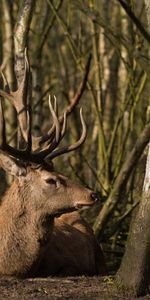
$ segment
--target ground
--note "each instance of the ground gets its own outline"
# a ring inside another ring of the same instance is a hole
[[[0,300],[18,299],[19,300],[49,300],[47,299],[55,300],[59,299],[78,300],[76,299],[85,300],[132,300],[136,298],[128,294],[124,295],[119,292],[116,287],[112,278],[110,277],[101,278],[99,277],[70,277],[66,278],[47,278],[27,279],[21,280],[9,278],[0,278]],[[137,299],[146,300],[150,299],[150,295],[146,296]]]

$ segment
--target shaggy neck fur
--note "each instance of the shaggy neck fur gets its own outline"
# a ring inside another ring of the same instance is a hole
[[[53,226],[53,218],[48,218],[46,215],[42,214],[42,211],[35,208],[33,204],[34,203],[33,198],[31,202],[32,195],[31,186],[31,181],[26,182],[22,182],[17,179],[8,190],[5,196],[3,197],[2,202],[0,209],[0,273],[10,275],[18,274],[20,276],[32,275],[35,271],[35,264],[38,268],[38,263],[42,258],[46,250],[47,244],[50,239],[51,234]]]

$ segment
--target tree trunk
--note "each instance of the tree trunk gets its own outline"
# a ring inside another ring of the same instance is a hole
[[[3,24],[4,29],[3,36],[3,70],[8,82],[9,86],[11,90],[14,90],[15,86],[14,62],[14,51],[13,30],[13,23],[12,4],[11,2],[7,0],[3,0],[2,2],[3,16]],[[6,107],[7,113],[6,118],[7,128],[8,140],[11,140],[11,144],[13,147],[15,144],[15,140],[12,140],[12,136],[14,132],[16,123],[16,119],[14,110],[12,106],[9,102],[6,102]]]
[[[125,254],[122,261],[121,266],[118,272],[117,276],[117,280],[119,284],[127,289],[132,289],[137,295],[141,295],[147,291],[150,278],[150,265],[149,261],[150,253],[150,143],[149,146],[149,151],[147,161],[146,172],[141,203],[136,215],[133,219],[131,224],[129,236],[128,240]]]
[[[145,4],[145,8],[147,9],[145,9],[147,17],[148,28],[149,34],[150,32],[150,1],[148,0],[144,0]]]
[[[150,264],[149,260],[150,254],[150,142],[149,144],[149,148],[146,167],[145,179],[144,181],[142,198],[140,203],[139,208],[135,216],[132,220],[130,228],[129,237],[127,243],[125,254],[122,261],[120,268],[117,274],[117,280],[118,284],[127,289],[132,289],[138,295],[144,294],[147,292],[150,279]],[[145,0],[145,4],[149,31],[150,33],[150,4],[149,0]]]

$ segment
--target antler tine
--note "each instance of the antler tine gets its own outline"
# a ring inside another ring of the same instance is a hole
[[[24,152],[14,148],[7,144],[6,135],[6,129],[4,113],[2,102],[2,100],[0,97],[0,125],[1,123],[0,130],[0,136],[1,140],[0,149],[1,150],[5,152],[9,155],[15,158],[25,158],[24,156]]]
[[[69,146],[64,147],[61,149],[59,149],[49,154],[44,158],[47,160],[51,160],[65,153],[71,152],[72,151],[80,147],[84,142],[86,138],[87,133],[86,129],[86,125],[83,117],[82,108],[80,108],[80,117],[82,128],[82,133],[80,138],[76,143]]]
[[[66,116],[66,117],[71,114],[71,113],[77,105],[78,104],[81,97],[83,93],[87,82],[87,78],[90,70],[91,57],[93,56],[89,55],[85,68],[84,74],[78,89],[74,96],[70,102],[70,103],[65,110]],[[39,144],[41,145],[47,141],[48,141],[50,136],[52,135],[55,130],[55,126],[53,125],[51,129],[50,129],[46,135],[40,138],[39,139]],[[62,124],[64,120],[64,114],[62,114],[59,118],[59,123]]]
[[[62,128],[60,136],[60,140],[62,139],[64,135],[66,130],[67,118],[67,113],[66,110],[63,114],[61,122],[59,116],[58,118],[59,126],[61,125],[62,122]],[[54,94],[54,101],[55,99],[54,104],[54,109],[58,117],[58,114],[58,105],[56,96]],[[51,129],[51,132],[53,132],[53,126]]]
[[[67,115],[65,111],[63,117],[63,122],[61,134],[61,137],[62,139],[65,134],[67,123]]]
[[[0,136],[1,140],[0,149],[1,150],[5,152],[9,155],[15,158],[19,158],[20,157],[21,159],[22,155],[21,151],[18,150],[12,147],[7,144],[6,135],[6,129],[4,113],[2,102],[2,100],[0,97],[0,125],[1,123]]]
[[[64,136],[65,134],[67,121],[66,114],[65,112],[64,115],[62,127],[61,131],[59,135],[59,139],[54,138],[56,139],[52,141],[54,142],[52,144],[51,141],[52,140],[51,138],[50,143],[47,143],[49,144],[51,143],[51,145],[46,149],[49,149],[49,153],[51,149],[52,152],[58,145]],[[53,132],[52,135],[53,137]]]
[[[60,123],[58,117],[58,108],[57,99],[55,95],[53,96],[54,100],[54,104],[52,107],[51,96],[50,94],[49,96],[49,109],[53,119],[53,123],[51,128],[44,136],[38,137],[34,137],[32,138],[33,142],[33,150],[37,150],[38,148],[42,148],[42,144],[43,146],[43,150],[41,152],[45,150],[44,149],[47,149],[47,146],[51,144],[51,142],[54,146],[54,138],[55,140],[55,144],[56,142],[58,143],[60,139],[61,135],[60,130]],[[44,144],[46,145],[44,147],[43,143]],[[64,123],[64,120],[63,121]]]
[[[56,115],[58,116],[58,105],[56,96],[54,94],[53,99],[54,97],[54,110]]]
[[[66,113],[64,113],[64,119],[61,132],[59,139],[59,140],[56,141],[56,139],[51,142],[50,145],[39,153],[40,157],[43,159],[48,155],[55,149],[56,149],[60,142],[64,136],[66,129]]]
[[[53,118],[53,120],[55,127],[56,132],[55,135],[56,142],[58,142],[60,137],[60,126],[58,118],[55,111],[52,106],[51,100],[51,96],[49,94],[49,108]],[[57,104],[56,97],[54,97],[55,107],[56,111],[57,109]]]

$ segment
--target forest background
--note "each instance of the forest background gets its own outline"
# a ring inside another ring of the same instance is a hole
[[[138,205],[141,197],[145,168],[147,151],[143,145],[140,153],[132,155],[137,141],[150,118],[149,78],[150,72],[148,45],[150,41],[150,37],[147,30],[144,1],[98,0],[77,1],[70,0],[41,1],[30,1],[30,22],[28,21],[26,41],[32,74],[32,107],[34,112],[33,127],[34,134],[38,135],[46,130],[50,125],[48,106],[48,95],[56,95],[60,113],[79,94],[81,99],[68,123],[68,133],[64,142],[71,143],[75,141],[80,133],[80,121],[78,115],[79,106],[82,106],[87,126],[88,133],[86,141],[80,150],[75,154],[71,153],[55,160],[55,169],[98,192],[100,200],[93,209],[82,212],[91,224],[98,239],[102,243],[110,273],[114,273],[119,267],[124,251],[132,213]],[[17,86],[15,72],[15,55],[18,44],[18,37],[17,27],[19,22],[18,17],[21,11],[23,1],[13,1],[3,0],[0,9],[0,60],[1,78],[0,85],[3,86],[3,73],[4,73],[12,90],[15,90]],[[6,100],[5,111],[8,138],[11,144],[16,144],[16,116],[11,105]],[[1,170],[0,175],[0,190],[2,195],[13,178],[7,178]]]

